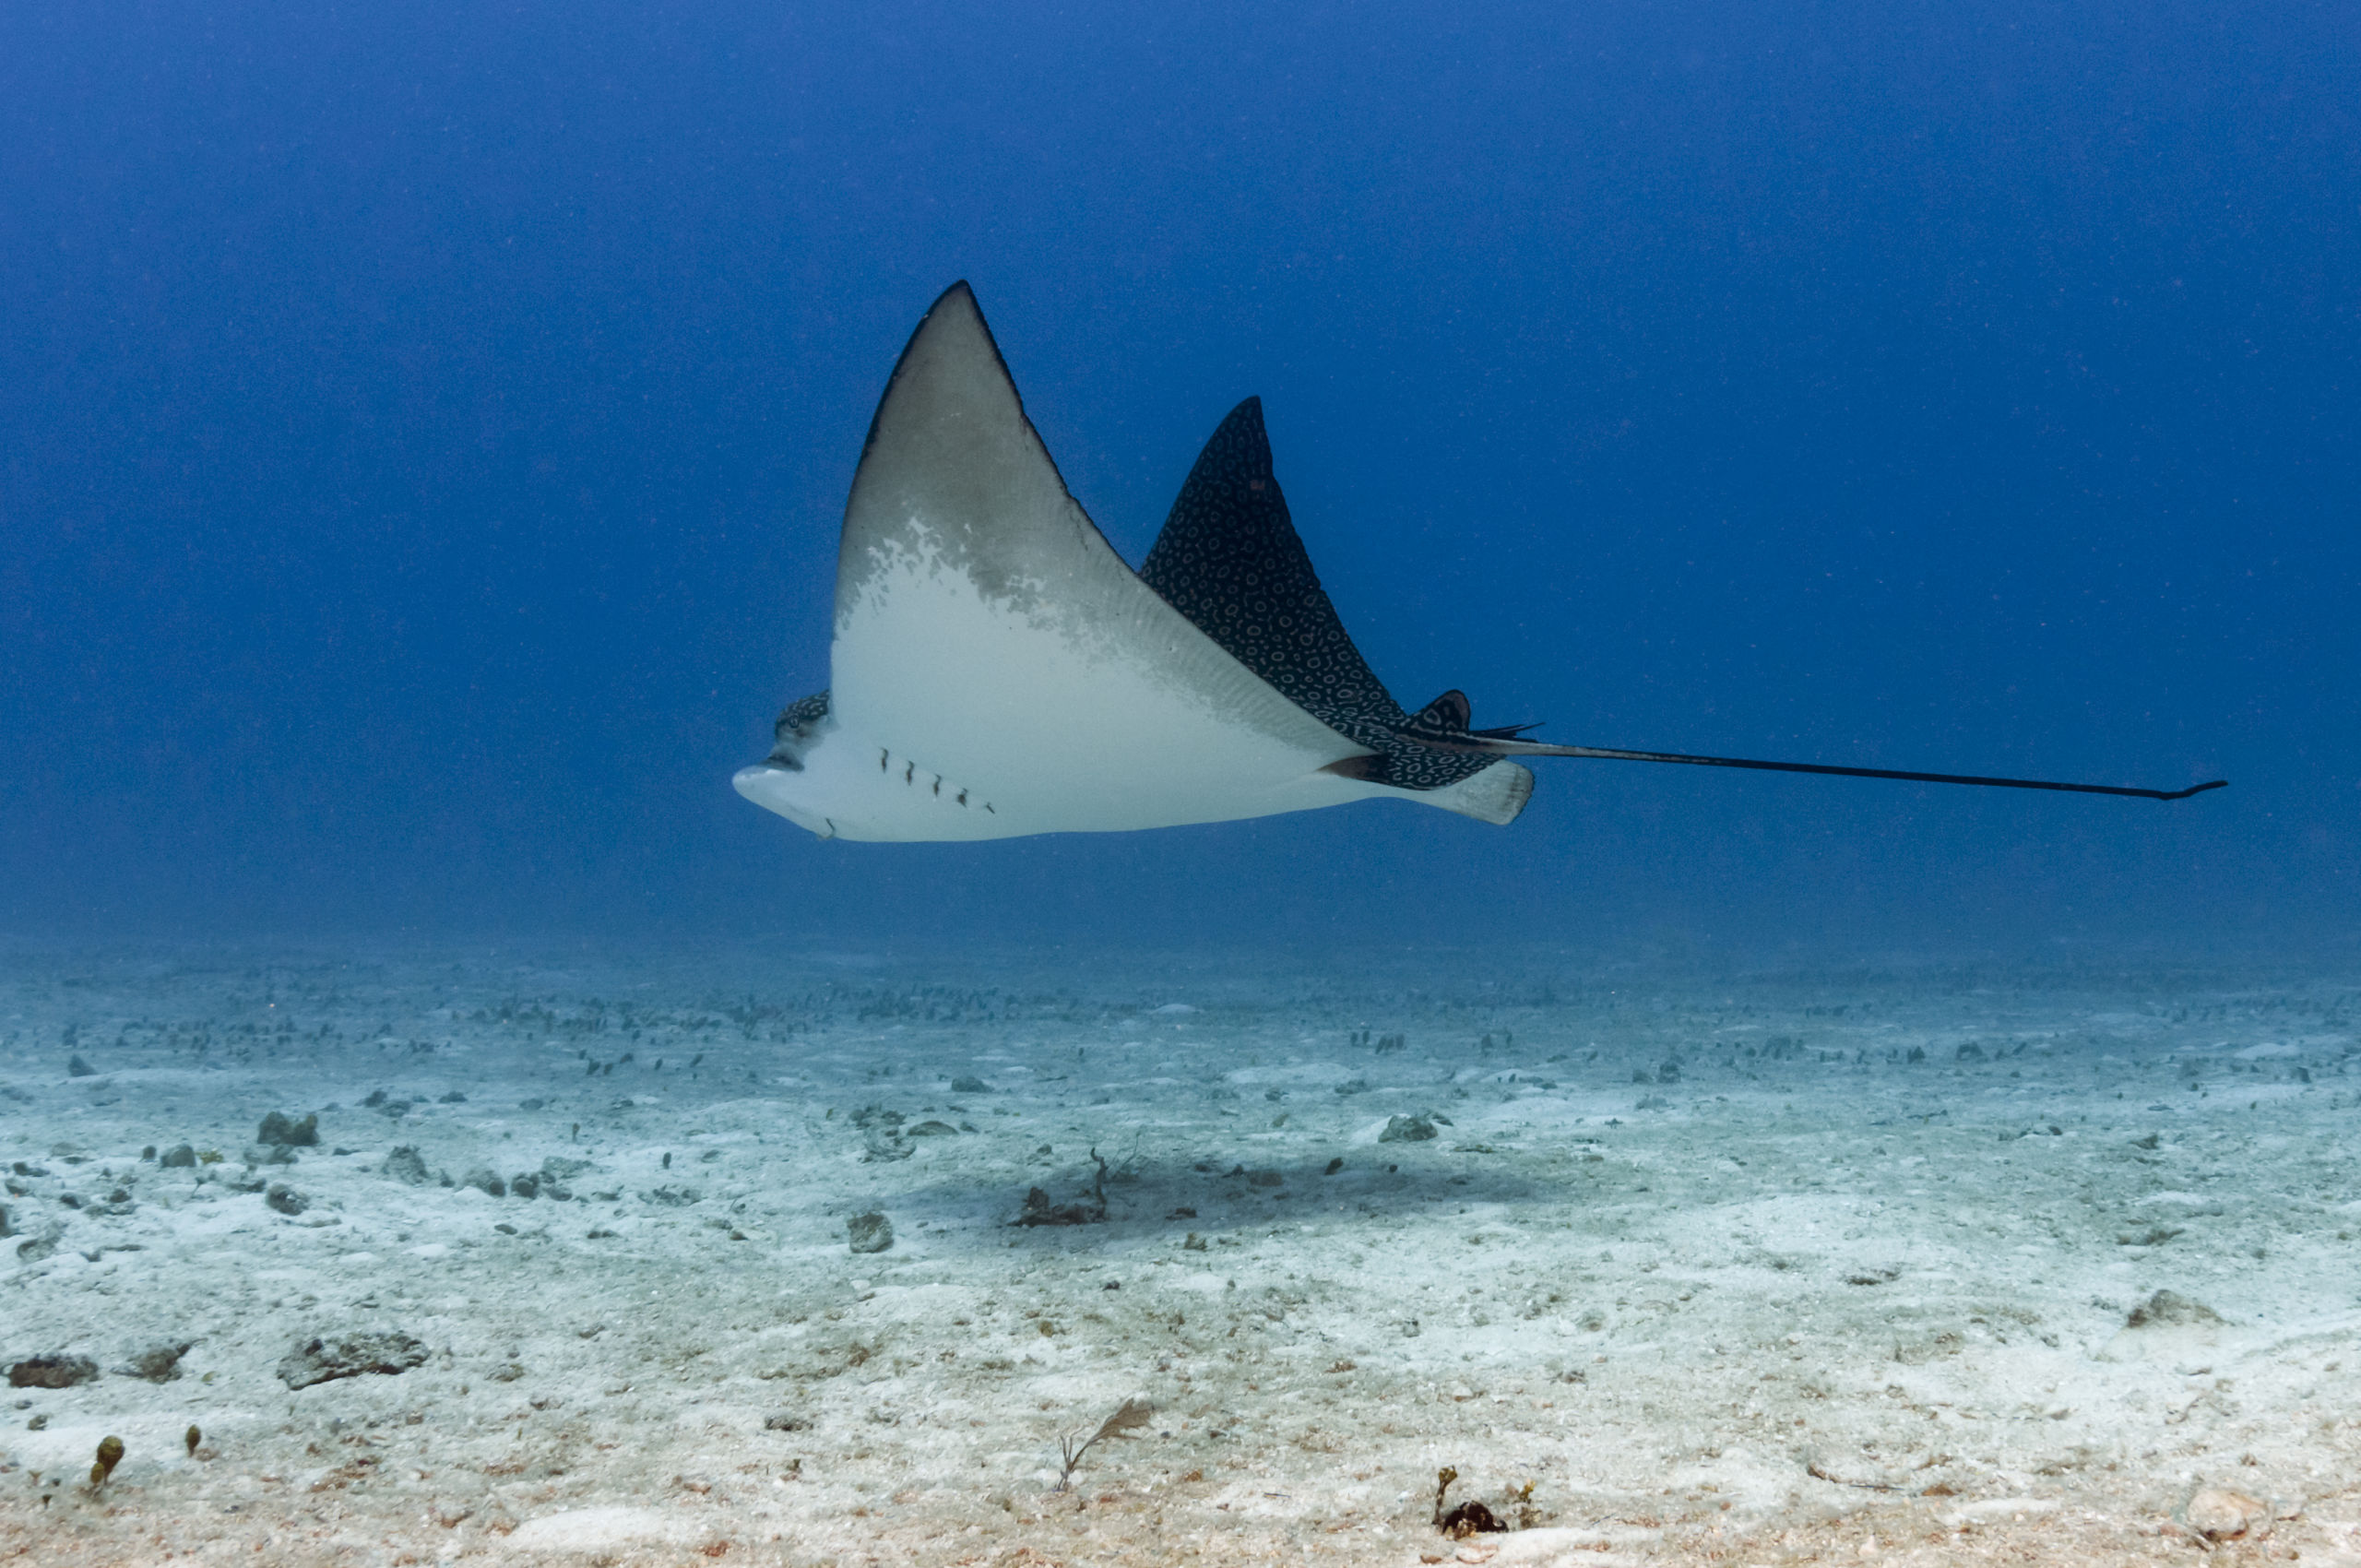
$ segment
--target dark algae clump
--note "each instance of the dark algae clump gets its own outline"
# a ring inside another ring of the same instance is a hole
[[[94,1489],[101,1487],[106,1483],[124,1456],[125,1451],[123,1440],[117,1436],[110,1435],[101,1440],[96,1450],[96,1458],[89,1474],[90,1486]]]

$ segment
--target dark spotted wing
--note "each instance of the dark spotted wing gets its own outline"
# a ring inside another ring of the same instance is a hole
[[[1203,449],[1139,575],[1149,587],[1230,654],[1301,708],[1376,753],[1356,776],[1416,790],[1446,787],[1491,765],[1495,756],[1434,749],[1401,734],[1412,719],[1387,692],[1351,640],[1312,567],[1275,480],[1259,399],[1250,397],[1230,412]]]
[[[1402,713],[1352,642],[1319,580],[1293,524],[1273,470],[1259,398],[1249,398],[1234,409],[1205,445],[1139,574],[1149,587],[1240,660],[1301,707],[1397,720]]]

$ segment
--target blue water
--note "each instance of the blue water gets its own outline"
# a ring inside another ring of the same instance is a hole
[[[750,934],[856,943],[1537,943],[1779,949],[2346,946],[2355,935],[2361,809],[2361,46],[2341,6],[647,6],[571,1],[488,7],[11,6],[0,20],[0,932],[23,936]],[[1509,829],[1387,805],[1147,835],[947,847],[820,844],[730,793],[782,701],[823,686],[835,526],[873,399],[917,315],[954,278],[970,279],[1074,492],[1136,563],[1205,434],[1240,397],[1262,394],[1294,516],[1350,629],[1405,702],[1464,686],[1482,724],[1542,719],[1558,741],[2170,787],[2226,775],[2234,788],[2177,805],[1588,763],[1544,763],[1534,806]]]

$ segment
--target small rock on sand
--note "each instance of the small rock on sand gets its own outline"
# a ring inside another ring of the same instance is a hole
[[[299,1121],[281,1112],[272,1111],[265,1115],[259,1125],[255,1142],[267,1146],[317,1146],[317,1113],[307,1114]]]
[[[890,1219],[883,1212],[871,1211],[852,1216],[846,1224],[849,1250],[855,1253],[880,1253],[891,1248],[895,1238]]]
[[[2229,1326],[2211,1307],[2168,1289],[2160,1289],[2132,1308],[2122,1329],[2094,1353],[2100,1361],[2182,1361],[2200,1357],[2216,1346]]]
[[[289,1389],[300,1389],[328,1381],[371,1373],[396,1375],[424,1363],[429,1354],[424,1344],[405,1333],[396,1332],[349,1335],[333,1339],[314,1337],[282,1359],[276,1372]]]
[[[1014,1223],[1025,1227],[1085,1225],[1104,1222],[1108,1217],[1104,1204],[1095,1200],[1059,1205],[1052,1201],[1046,1190],[1037,1186],[1028,1190],[1020,1215]]]
[[[1388,1143],[1433,1140],[1439,1134],[1433,1121],[1419,1115],[1395,1115],[1391,1117],[1378,1139],[1379,1143]]]
[[[2127,1318],[2127,1327],[2133,1329],[2158,1327],[2179,1327],[2221,1324],[2224,1321],[2218,1313],[2204,1304],[2167,1289],[2158,1289],[2145,1301],[2135,1306]]]
[[[413,1146],[397,1146],[389,1152],[382,1168],[384,1173],[410,1185],[423,1185],[430,1180],[428,1170],[418,1149]]]
[[[11,1387],[62,1389],[97,1379],[100,1371],[94,1361],[85,1358],[53,1353],[27,1358],[12,1364],[9,1370],[9,1384]]]
[[[179,1362],[194,1342],[158,1344],[132,1355],[125,1364],[114,1369],[118,1373],[159,1384],[176,1380],[180,1375]]]
[[[2207,1487],[2195,1491],[2185,1505],[2181,1518],[2189,1528],[2212,1541],[2240,1538],[2269,1516],[2270,1505],[2254,1497],[2227,1489]]]

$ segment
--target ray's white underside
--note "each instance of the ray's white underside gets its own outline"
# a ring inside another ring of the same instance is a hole
[[[863,840],[967,840],[1064,831],[1120,831],[1251,818],[1407,792],[1321,771],[1360,749],[1280,699],[1244,723],[1240,713],[1270,689],[1156,600],[1179,627],[1157,627],[1165,657],[1142,657],[1141,636],[1093,636],[1091,620],[1022,612],[985,600],[971,578],[916,554],[872,576],[835,649],[836,698],[848,717],[824,719],[795,770],[769,765],[743,769],[734,780],[742,795],[822,836]],[[1438,805],[1484,815],[1530,775],[1505,762],[1450,790],[1427,792]]]
[[[1028,421],[971,296],[958,288],[940,301],[911,341],[884,397],[847,509],[839,560],[829,715],[779,761],[741,770],[734,781],[742,795],[824,837],[880,840],[982,839],[1052,832],[1124,831],[1256,817],[1390,796],[1505,822],[1530,792],[1530,775],[1513,764],[1498,764],[1451,790],[1412,792],[1322,771],[1367,750],[1290,702],[1154,592],[1121,561],[1068,492]]]

